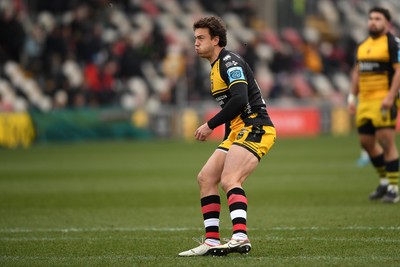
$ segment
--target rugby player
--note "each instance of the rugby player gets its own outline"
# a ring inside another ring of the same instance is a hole
[[[395,37],[389,32],[391,17],[389,10],[379,7],[374,7],[369,11],[368,22],[369,37],[359,44],[356,51],[356,63],[352,73],[351,92],[348,97],[348,106],[350,113],[356,115],[356,121],[361,147],[367,151],[371,162],[377,172],[380,179],[378,187],[369,196],[369,200],[380,200],[385,203],[395,203],[399,201],[398,183],[399,171],[399,156],[395,141],[395,129],[398,111],[398,98],[400,82],[400,47],[399,39]]]
[[[225,124],[225,136],[223,141],[212,154],[199,173],[197,179],[200,191],[200,201],[205,231],[205,240],[201,241],[198,247],[179,253],[180,256],[226,255],[231,252],[248,253],[252,247],[247,234],[247,198],[242,184],[257,166],[262,157],[268,152],[275,142],[276,134],[274,126],[267,112],[266,105],[252,71],[249,66],[241,56],[224,48],[227,44],[226,29],[221,19],[214,16],[201,18],[193,24],[196,53],[201,57],[208,60],[211,65],[210,79],[211,83],[211,93],[221,107],[220,111],[212,118],[200,126],[194,133],[195,138],[200,141],[205,141],[216,127]],[[221,186],[227,197],[229,209],[233,227],[231,240],[221,245],[219,227],[220,203],[219,186]]]

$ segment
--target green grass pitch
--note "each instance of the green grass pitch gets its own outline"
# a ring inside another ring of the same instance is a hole
[[[217,144],[209,142],[149,141],[142,142],[128,141],[45,145],[13,150],[0,149],[0,266],[289,266],[400,266],[400,205],[386,205],[368,200],[368,194],[377,186],[377,178],[371,166],[357,167],[356,162],[360,152],[356,135],[344,137],[324,136],[313,138],[278,139],[274,147],[247,181],[245,187],[249,202],[248,217],[248,231],[254,248],[249,255],[230,254],[226,257],[179,258],[176,254],[197,245],[191,237],[200,238],[204,233],[196,177],[197,173]],[[231,224],[224,194],[222,195],[221,234],[223,238],[230,238]]]

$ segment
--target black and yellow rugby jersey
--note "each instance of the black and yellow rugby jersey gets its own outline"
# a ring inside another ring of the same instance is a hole
[[[259,125],[274,126],[268,114],[265,101],[262,97],[260,89],[249,66],[241,56],[224,48],[220,53],[216,61],[212,63],[212,68],[210,73],[211,87],[211,91],[212,95],[223,109],[207,123],[212,130],[223,123],[230,124],[230,129],[236,129],[240,127],[252,125]]]
[[[394,72],[393,65],[400,63],[400,42],[398,38],[394,37],[390,32],[375,39],[371,37],[369,37],[358,46],[356,55],[356,59],[359,69],[359,100],[366,100],[381,99],[385,97],[389,91]]]

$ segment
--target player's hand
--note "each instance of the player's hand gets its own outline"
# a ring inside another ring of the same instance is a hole
[[[356,111],[356,104],[354,103],[348,103],[348,110],[351,115],[355,115]]]
[[[348,110],[351,115],[354,115],[356,112],[356,96],[352,93],[351,92],[348,96],[347,100],[348,106]]]
[[[205,123],[199,127],[195,132],[194,135],[196,139],[197,140],[202,141],[206,141],[208,137],[212,132],[213,130],[209,128],[208,124],[206,123]]]
[[[390,94],[388,94],[382,102],[381,107],[382,110],[389,110],[392,106],[394,102],[394,96],[393,96]]]

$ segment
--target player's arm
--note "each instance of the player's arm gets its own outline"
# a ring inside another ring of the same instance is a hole
[[[240,114],[248,103],[247,84],[246,82],[239,82],[233,84],[230,88],[231,96],[230,100],[226,103],[224,107],[214,117],[210,119],[207,123],[210,129],[213,129],[225,123],[228,123],[235,118]]]
[[[394,71],[391,82],[390,83],[390,87],[387,95],[383,101],[381,107],[383,109],[390,109],[394,103],[397,96],[398,96],[398,92],[400,84],[400,44],[399,40],[392,35],[388,33],[388,47],[390,58],[390,63],[392,64]]]
[[[202,125],[196,130],[194,135],[197,140],[202,141],[206,141],[209,135],[212,133],[213,129],[223,124],[229,124],[231,120],[237,117],[242,111],[247,104],[248,100],[247,91],[247,83],[243,82],[233,84],[230,88],[231,92],[231,97],[230,99],[221,110],[220,112],[215,115],[212,119]]]
[[[393,66],[395,71],[392,79],[390,88],[388,94],[382,103],[382,109],[390,109],[393,104],[394,104],[395,100],[398,95],[398,93],[400,86],[400,63],[398,63]]]
[[[359,76],[359,66],[357,63],[352,70],[351,75],[351,88],[350,93],[356,96],[358,95],[359,87],[358,88]]]
[[[353,69],[351,73],[351,85],[350,92],[348,96],[347,103],[348,101],[348,109],[351,114],[355,114],[356,108],[356,100],[359,90],[359,68],[358,64],[356,64]]]

